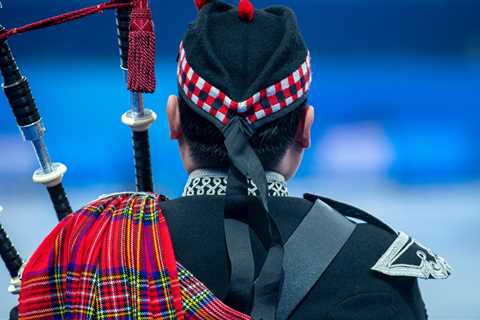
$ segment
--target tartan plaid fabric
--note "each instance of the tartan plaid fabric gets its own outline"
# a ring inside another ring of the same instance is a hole
[[[285,78],[261,90],[245,100],[240,102],[234,100],[199,75],[189,64],[186,57],[186,53],[182,41],[180,48],[177,71],[179,86],[186,96],[199,108],[208,113],[225,125],[229,123],[229,115],[237,113],[245,116],[250,123],[253,123],[285,108],[304,96],[309,91],[312,79],[311,75],[310,54],[308,53],[303,63],[293,72]]]
[[[249,317],[231,309],[218,300],[208,289],[183,267],[176,262],[167,224],[158,205],[163,198],[157,195],[144,193],[126,193],[107,196],[91,203],[77,212],[66,217],[47,237],[29,260],[23,273],[19,304],[19,319],[205,319],[209,320],[232,319],[247,320]]]

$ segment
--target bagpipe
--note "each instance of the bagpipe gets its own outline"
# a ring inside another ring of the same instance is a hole
[[[124,124],[131,128],[136,182],[136,189],[140,192],[153,192],[153,181],[150,154],[149,129],[156,119],[156,113],[144,107],[144,93],[154,93],[156,83],[154,71],[155,53],[155,38],[151,12],[147,0],[113,0],[59,15],[19,27],[10,29],[0,26],[0,71],[3,77],[3,88],[24,140],[31,142],[40,167],[33,174],[33,181],[46,187],[59,221],[65,218],[72,210],[62,182],[67,169],[63,163],[53,162],[44,139],[46,129],[32,93],[27,77],[21,73],[7,40],[11,37],[35,30],[65,23],[108,10],[116,10],[116,25],[121,64],[120,68],[124,74],[128,89],[131,95],[131,108],[122,115],[121,119]],[[22,269],[24,262],[0,223],[0,254],[11,277],[9,292],[17,295],[20,290]],[[16,319],[15,308],[9,316]]]

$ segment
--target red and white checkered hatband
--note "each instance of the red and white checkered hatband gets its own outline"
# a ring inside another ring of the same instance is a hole
[[[284,109],[308,93],[311,85],[312,75],[310,61],[310,54],[307,53],[306,60],[297,69],[284,79],[261,90],[244,101],[235,101],[199,75],[189,64],[186,58],[186,52],[181,42],[177,72],[180,88],[188,99],[199,108],[217,119],[225,125],[229,123],[229,115],[234,114],[239,114],[244,116],[251,124],[270,115]]]

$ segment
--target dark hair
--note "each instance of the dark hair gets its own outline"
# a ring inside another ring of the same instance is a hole
[[[201,116],[189,107],[184,100],[180,97],[180,110],[181,124],[185,139],[189,146],[194,161],[203,167],[216,168],[225,168],[229,166],[229,160],[222,133],[216,126]],[[286,152],[288,148],[294,141],[304,107],[304,104],[286,115],[258,129],[250,141],[251,144],[263,165],[265,169],[272,169],[277,165]]]

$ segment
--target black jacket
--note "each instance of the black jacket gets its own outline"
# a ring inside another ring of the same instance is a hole
[[[407,320],[428,319],[417,281],[417,277],[432,278],[447,277],[451,269],[445,261],[403,234],[409,244],[401,243],[401,236],[377,219],[353,207],[332,201],[327,203],[343,215],[355,218],[358,224],[348,240],[335,258],[302,301],[291,314],[289,319],[307,319],[364,320],[375,319],[390,320]],[[216,294],[219,298],[224,299],[228,291],[229,279],[229,264],[225,244],[223,216],[224,197],[219,196],[196,196],[167,201],[161,205],[170,229],[177,259]],[[279,226],[283,242],[287,241],[305,217],[316,199],[311,196],[309,200],[290,197],[269,199],[270,212]],[[265,259],[266,251],[256,235],[256,228],[252,225],[251,232],[252,244],[257,274]],[[307,243],[303,254],[314,255]],[[397,249],[399,243],[403,247]],[[376,271],[372,270],[375,265]]]

